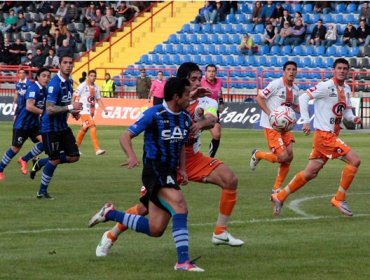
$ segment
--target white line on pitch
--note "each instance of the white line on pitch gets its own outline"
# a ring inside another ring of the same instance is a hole
[[[344,217],[340,215],[336,215],[334,216],[320,216],[298,217],[289,217],[283,218],[279,217],[271,219],[252,219],[244,221],[230,221],[229,224],[250,224],[267,223],[271,223],[291,221],[313,220],[326,219],[338,219]],[[99,230],[103,232],[104,228],[98,227],[92,229],[90,228],[85,227],[81,228],[51,228],[28,230],[16,230],[12,231],[0,232],[0,236],[6,235],[23,234],[35,234],[51,232],[67,232],[82,231],[86,231]],[[211,226],[215,223],[190,223],[189,225],[190,227],[207,226]],[[369,217],[370,213],[368,214],[356,214],[352,217],[348,219],[363,217]]]

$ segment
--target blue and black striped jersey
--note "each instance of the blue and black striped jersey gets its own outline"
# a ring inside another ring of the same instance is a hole
[[[47,87],[47,97],[45,103],[53,103],[57,106],[66,106],[71,104],[72,97],[73,91],[73,82],[71,79],[65,80],[59,73],[52,78]],[[45,109],[42,115],[41,120],[41,126],[40,131],[41,133],[52,132],[58,132],[66,130],[68,127],[67,120],[68,116],[68,112],[57,114],[49,115]]]
[[[137,135],[144,131],[144,160],[149,159],[159,161],[163,164],[172,168],[177,168],[179,162],[181,150],[188,138],[190,127],[192,123],[191,117],[187,111],[183,110],[177,113],[171,112],[168,108],[165,102],[163,104],[157,105],[150,108],[143,112],[143,114],[136,122],[127,129],[136,136]]]
[[[35,100],[35,106],[43,110],[46,96],[46,88],[44,88],[37,82],[35,82],[30,84],[26,92],[26,93],[22,99],[22,103],[18,105],[18,112],[15,119],[13,126],[14,128],[27,130],[32,129],[39,129],[40,123],[40,115],[27,111],[26,107],[27,99],[31,99]]]
[[[25,102],[25,96],[27,89],[30,85],[32,83],[30,80],[26,79],[22,81],[20,80],[18,81],[15,86],[17,93],[18,97],[17,98],[17,107],[15,113],[15,115],[17,115],[21,107]]]

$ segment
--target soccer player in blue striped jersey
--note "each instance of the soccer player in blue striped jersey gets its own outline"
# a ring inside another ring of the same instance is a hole
[[[185,167],[185,144],[191,131],[198,128],[193,126],[190,114],[186,110],[190,101],[190,84],[188,80],[174,77],[168,80],[164,88],[164,96],[165,102],[147,109],[136,123],[129,127],[127,131],[121,136],[120,143],[128,158],[127,165],[129,169],[140,165],[132,146],[132,139],[144,131],[144,148],[142,181],[148,190],[150,215],[149,220],[143,216],[117,211],[111,203],[106,203],[101,210],[92,217],[89,222],[89,228],[101,222],[110,221],[120,222],[133,230],[155,237],[161,236],[165,230],[171,217],[173,222],[172,233],[176,247],[178,259],[174,270],[179,270],[200,272],[205,271],[189,260],[189,241],[187,223],[187,208],[185,200],[177,180],[177,168],[182,177],[183,183],[187,183],[187,177]]]
[[[28,174],[27,165],[27,161],[40,154],[43,150],[43,146],[39,129],[40,122],[39,119],[43,109],[46,95],[46,86],[50,79],[50,71],[45,68],[40,68],[36,74],[36,80],[34,83],[30,83],[24,94],[19,93],[17,110],[13,126],[13,138],[11,147],[5,153],[0,163],[0,180],[5,180],[4,170],[13,158],[21,149],[25,141],[29,138],[36,144],[31,151],[24,156],[18,159],[23,174]]]
[[[68,114],[70,113],[77,118],[79,113],[82,109],[82,104],[78,102],[72,102],[73,86],[73,82],[70,77],[73,67],[73,59],[70,55],[60,56],[59,68],[59,72],[52,78],[47,87],[47,95],[45,103],[45,108],[41,117],[41,126],[40,131],[41,133],[45,151],[48,156],[48,161],[44,167],[39,190],[37,194],[37,198],[42,199],[53,199],[49,194],[47,190],[57,165],[63,163],[72,163],[78,161],[80,156],[75,138],[67,123]]]
[[[27,80],[26,72],[24,69],[20,69],[18,72],[19,79],[16,83],[15,87],[16,91],[16,94],[14,95],[13,106],[13,112],[15,108],[15,110],[14,115],[16,116],[18,111],[16,108],[21,108],[21,106],[24,102],[25,100],[25,96],[27,89],[32,82],[28,79]]]

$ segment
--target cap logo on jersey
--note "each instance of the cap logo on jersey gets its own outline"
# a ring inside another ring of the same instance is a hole
[[[333,113],[337,116],[342,116],[344,111],[346,108],[346,104],[343,102],[339,102],[334,105],[332,109]]]

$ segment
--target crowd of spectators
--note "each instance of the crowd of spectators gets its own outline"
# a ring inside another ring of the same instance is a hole
[[[34,67],[53,67],[58,64],[58,57],[67,53],[75,57],[81,52],[87,50],[93,50],[95,44],[108,36],[112,32],[137,15],[152,3],[148,1],[82,1],[78,2],[66,1],[1,1],[0,6],[0,63],[16,65],[22,64]],[[29,41],[25,39],[25,34],[32,35]],[[77,30],[76,25],[82,26]]]
[[[227,14],[232,14],[236,13],[237,9],[237,1],[221,1],[217,0],[219,1],[205,1],[204,6],[199,10],[199,14],[196,16],[195,21],[196,23],[209,24],[214,24],[225,21]]]

